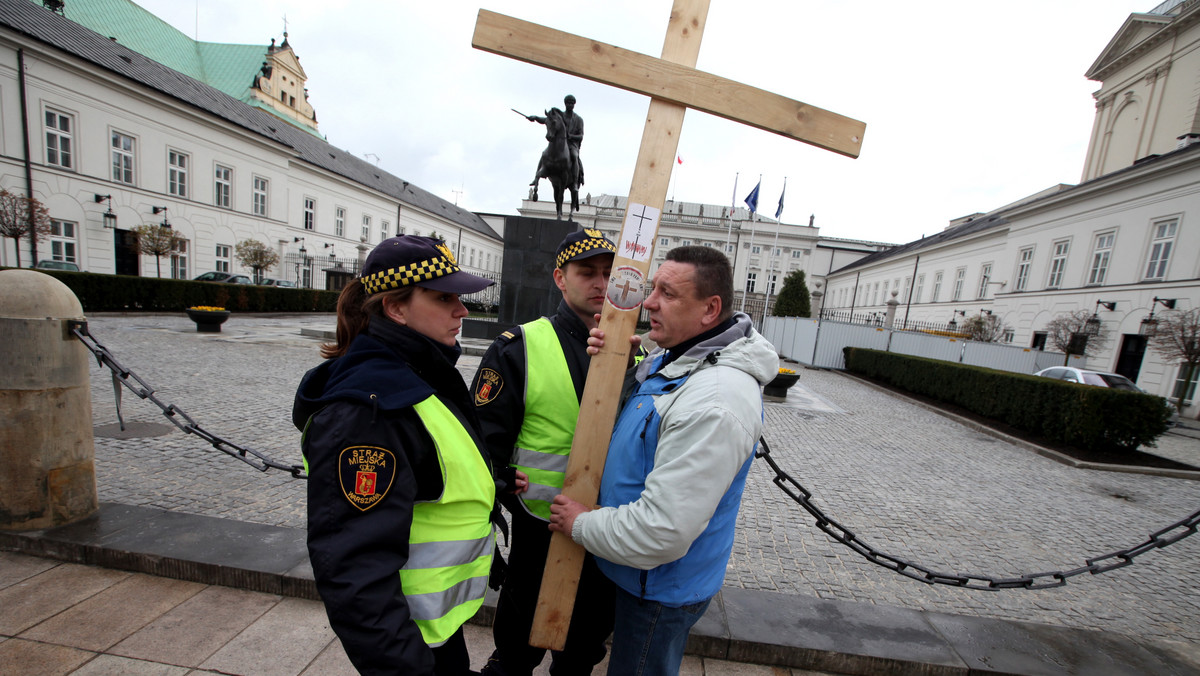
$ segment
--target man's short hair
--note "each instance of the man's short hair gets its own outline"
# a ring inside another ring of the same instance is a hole
[[[667,251],[666,260],[689,264],[695,267],[693,281],[698,295],[701,299],[719,295],[723,309],[719,318],[722,322],[733,314],[733,271],[728,257],[714,248],[701,246],[684,246]]]

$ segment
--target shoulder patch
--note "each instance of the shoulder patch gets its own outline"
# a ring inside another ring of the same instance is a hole
[[[499,337],[507,339],[512,339],[515,335],[510,331],[505,330],[507,331],[502,332]]]
[[[474,394],[474,399],[476,407],[486,405],[495,399],[503,388],[503,380],[500,374],[496,370],[489,368],[482,368],[478,374],[476,390]]]
[[[387,449],[369,446],[351,446],[342,450],[338,457],[339,485],[348,501],[360,511],[367,511],[383,500],[390,488],[395,476],[395,455]]]

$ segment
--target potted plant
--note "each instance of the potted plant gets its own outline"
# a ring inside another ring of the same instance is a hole
[[[763,393],[765,396],[786,397],[787,390],[798,381],[799,376],[794,370],[787,368],[781,368],[773,380],[764,386]]]
[[[203,306],[196,306],[185,309],[185,311],[189,318],[193,320],[196,324],[198,332],[220,332],[222,324],[228,319],[230,312],[223,307]]]

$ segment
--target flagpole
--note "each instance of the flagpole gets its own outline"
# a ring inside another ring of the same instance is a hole
[[[756,229],[756,223],[755,218],[758,195],[758,191],[761,186],[761,173],[755,188],[755,208],[751,210],[751,217],[752,229],[750,241],[750,255],[752,258]],[[739,311],[744,312],[746,298],[748,291],[744,282],[743,289],[743,294]],[[747,275],[753,259],[748,257],[747,268]]]
[[[738,178],[740,172],[735,172],[735,181],[733,189],[733,193],[731,199],[731,207],[727,222],[727,237],[725,242],[727,250],[731,235],[733,215],[736,208],[736,198]],[[736,249],[735,251],[735,258],[736,256]]]
[[[785,176],[783,189],[775,216],[777,223],[772,251],[771,268],[769,272],[767,283],[767,293],[764,305],[764,326],[765,324],[766,308],[769,303],[772,291],[775,286],[771,279],[775,273],[775,266],[778,247],[778,239],[780,230],[782,225],[781,216],[783,208],[784,196],[786,192],[786,183],[787,179]]]

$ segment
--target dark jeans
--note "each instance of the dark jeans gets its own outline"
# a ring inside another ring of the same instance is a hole
[[[508,562],[508,570],[498,601],[493,633],[496,648],[482,672],[492,676],[527,676],[540,664],[545,655],[545,649],[529,646],[528,641],[536,606],[551,536],[546,523],[521,511],[512,515],[512,542]],[[606,651],[604,643],[613,628],[613,584],[600,572],[590,553],[585,558],[566,642],[562,651],[553,651],[549,673],[555,676],[589,675],[594,666],[604,658]]]
[[[465,676],[470,674],[469,655],[466,645],[463,629],[460,627],[457,632],[450,637],[441,645],[432,649],[435,661],[434,672],[435,676]]]
[[[609,659],[608,676],[674,676],[678,674],[690,629],[704,613],[712,598],[697,603],[677,608],[666,606],[658,602],[640,599],[622,589],[616,588],[616,613],[621,619],[614,631],[612,652]]]

